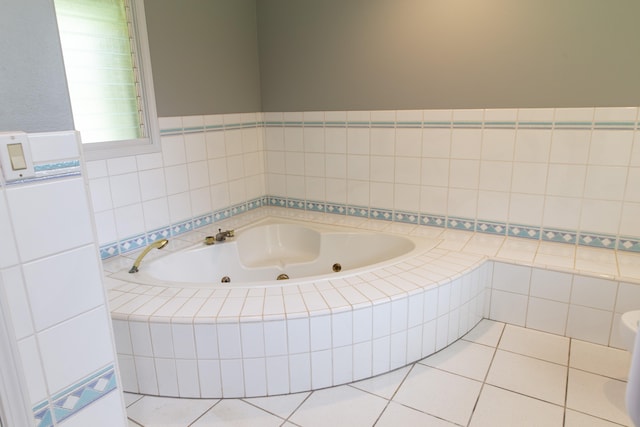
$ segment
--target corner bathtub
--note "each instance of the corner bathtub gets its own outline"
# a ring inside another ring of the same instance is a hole
[[[207,247],[202,241],[184,249],[142,261],[139,273],[129,274],[124,270],[111,276],[125,282],[110,298],[114,332],[124,390],[149,395],[210,398],[254,397],[307,391],[351,382],[384,373],[428,356],[461,337],[482,319],[485,308],[485,291],[489,281],[484,256],[452,253],[434,248],[438,241],[419,237],[274,218],[267,218],[236,230],[236,238]],[[289,276],[290,280],[274,280],[282,272]],[[336,262],[343,266],[340,272],[332,271]],[[220,283],[223,276],[231,277],[230,283]]]
[[[201,242],[185,249],[142,264],[137,279],[149,283],[185,287],[235,287],[278,286],[294,283],[298,284],[320,279],[324,276],[331,279],[343,278],[366,270],[376,269],[433,248],[438,243],[432,239],[418,239],[398,235],[317,225],[313,227],[289,221],[267,219],[247,228],[236,231],[236,237],[209,246]],[[280,274],[286,274],[289,281],[285,283],[277,279]],[[222,278],[227,278],[230,282],[223,282]]]

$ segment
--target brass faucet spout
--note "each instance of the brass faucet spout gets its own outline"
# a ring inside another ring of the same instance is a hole
[[[148,245],[143,251],[136,259],[133,265],[129,271],[129,273],[135,273],[139,271],[139,267],[142,260],[148,253],[150,251],[155,248],[160,249],[164,248],[169,242],[168,239],[160,239]]]

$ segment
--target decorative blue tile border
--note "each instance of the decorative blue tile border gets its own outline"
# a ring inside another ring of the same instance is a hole
[[[348,207],[347,208],[347,215],[350,216],[365,218],[369,218],[369,209],[368,207],[358,206],[350,206]]]
[[[470,219],[466,218],[454,217],[447,217],[447,228],[451,228],[460,230],[471,231],[475,231],[475,220]]]
[[[263,206],[269,206],[365,218],[468,231],[473,231],[481,233],[523,238],[591,247],[611,249],[640,253],[640,238],[630,237],[620,237],[619,239],[612,235],[557,229],[543,229],[535,226],[486,221],[460,217],[449,217],[425,213],[398,211],[362,206],[352,206],[341,204],[265,195],[246,202],[216,211],[210,214],[199,216],[174,225],[161,228],[148,233],[131,237],[119,242],[110,243],[100,247],[101,258],[105,259],[139,249],[156,240],[176,236]]]
[[[54,425],[54,417],[56,424],[59,423],[80,411],[116,389],[117,387],[117,377],[115,373],[114,365],[109,365],[75,384],[55,394],[48,400],[42,402],[32,408],[37,427],[49,427]]]
[[[418,225],[420,222],[420,216],[418,213],[412,212],[395,211],[393,217],[393,221],[405,223]]]
[[[577,232],[573,231],[554,229],[541,229],[541,239],[544,241],[549,241],[553,242],[573,244],[577,244]]]
[[[600,248],[615,249],[616,247],[617,240],[615,236],[607,235],[599,235],[587,233],[580,233],[578,243],[580,245]]]
[[[484,221],[478,220],[476,226],[476,231],[487,234],[506,235],[508,227],[503,223]]]
[[[530,238],[528,239],[540,240],[540,227],[536,227],[528,226],[524,225],[510,224],[508,228],[507,235],[513,237]]]
[[[421,225],[437,227],[444,228],[446,227],[446,216],[434,215],[422,214],[420,220]]]

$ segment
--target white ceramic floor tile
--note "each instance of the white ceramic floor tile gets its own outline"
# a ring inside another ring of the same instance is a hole
[[[493,385],[553,403],[563,405],[565,396],[566,378],[567,367],[509,352],[498,350],[495,356],[487,378],[486,382]]]
[[[141,425],[135,422],[130,419],[126,420],[128,421],[128,427],[142,427]]]
[[[396,394],[393,400],[399,403],[452,422],[459,424],[466,425],[470,417],[481,388],[482,383],[420,364],[416,364]]]
[[[480,344],[494,347],[497,346],[503,331],[505,324],[501,322],[491,321],[493,320],[484,319],[469,332],[461,338],[462,339]]]
[[[523,427],[535,427],[540,426],[551,427],[555,426],[562,427],[563,423],[564,408],[559,406],[513,392],[488,385],[485,385],[482,391],[477,405],[471,419],[470,427],[510,427],[514,426]]]
[[[555,363],[566,365],[568,361],[569,351],[569,338],[512,325],[506,325],[501,339],[498,348],[504,350],[521,354]]]
[[[223,399],[189,427],[222,427],[226,426],[243,427],[274,427],[279,426],[283,423],[283,419],[268,413],[239,399]]]
[[[145,396],[127,408],[127,413],[129,418],[145,427],[164,427],[168,425],[177,426],[188,426],[197,419],[215,404],[219,400],[211,399],[199,399],[169,398],[149,396]]]
[[[570,368],[567,392],[567,408],[572,409],[621,424],[628,425],[632,425],[625,408],[625,397],[626,383],[621,381],[582,371]]]
[[[378,427],[416,426],[427,427],[453,427],[457,425],[446,421],[429,415],[417,410],[398,404],[394,402],[390,402],[375,426]]]
[[[630,364],[631,354],[626,351],[573,339],[571,343],[570,367],[613,378],[625,381],[627,381]]]
[[[289,419],[293,423],[305,427],[346,426],[350,427],[361,426],[372,426],[386,406],[387,400],[348,386],[339,386],[313,392],[311,396],[301,405]]]
[[[619,424],[615,424],[611,422],[582,413],[567,409],[565,415],[565,427],[619,427]]]
[[[350,384],[351,386],[387,399],[391,399],[406,376],[411,366],[407,366],[394,371]]]
[[[286,419],[295,411],[309,394],[309,392],[302,393],[299,393],[275,396],[255,398],[250,398],[244,399],[246,402],[263,409],[268,412],[279,416]]]
[[[419,362],[425,365],[433,367],[449,372],[477,380],[484,381],[495,351],[495,348],[462,340],[454,343],[437,353]]]

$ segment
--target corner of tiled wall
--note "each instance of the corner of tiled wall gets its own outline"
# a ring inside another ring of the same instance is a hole
[[[0,204],[0,293],[6,325],[12,325],[12,345],[17,351],[28,402],[32,411],[31,416],[37,426],[91,425],[93,420],[100,419],[110,425],[127,425],[115,358],[115,353],[100,263],[86,187],[81,172],[78,140],[75,132],[28,134],[36,172],[35,178],[1,184]]]

